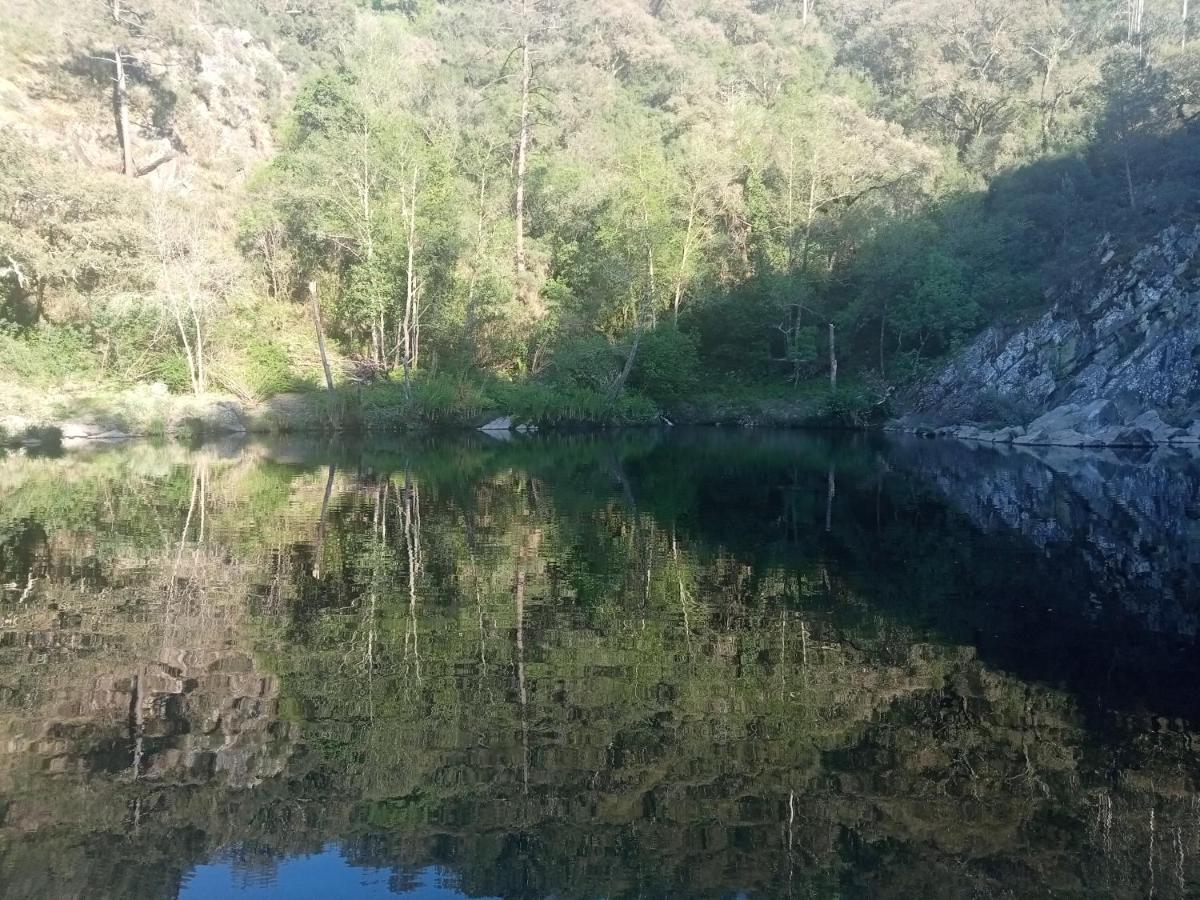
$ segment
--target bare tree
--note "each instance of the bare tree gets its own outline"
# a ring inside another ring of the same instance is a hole
[[[186,361],[191,389],[197,396],[206,392],[209,379],[207,341],[208,322],[216,305],[228,292],[236,277],[214,238],[205,232],[204,211],[187,207],[175,199],[159,195],[151,209],[151,228],[154,252],[157,264],[157,292],[176,329]]]

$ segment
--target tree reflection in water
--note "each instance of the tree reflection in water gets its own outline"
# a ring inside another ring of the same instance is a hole
[[[1196,571],[1189,530],[1200,491],[1200,466],[1187,457],[1004,453],[956,446],[789,434],[649,433],[499,442],[468,438],[381,445],[128,446],[57,458],[0,459],[0,895],[16,897],[174,897],[220,874],[230,885],[282,891],[304,858],[332,860],[323,877],[387,891],[428,889],[427,878],[474,897],[760,896],[1193,895],[1200,887],[1200,794],[1197,790]]]

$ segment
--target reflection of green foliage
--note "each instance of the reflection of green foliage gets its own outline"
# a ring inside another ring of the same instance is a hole
[[[129,888],[142,865],[173,873],[236,843],[260,863],[335,841],[364,865],[447,867],[467,892],[509,896],[716,896],[742,891],[820,896],[959,896],[1000,891],[1078,893],[1071,877],[1139,892],[1150,808],[1164,834],[1194,821],[1193,792],[1179,781],[1199,775],[1182,729],[1149,736],[1132,716],[1115,733],[1097,731],[1074,692],[1092,697],[1096,684],[1045,687],[1058,670],[1045,647],[1008,653],[1001,640],[1014,615],[991,604],[1005,590],[1030,593],[1055,570],[1038,562],[1013,572],[1020,536],[981,536],[875,443],[779,434],[633,432],[607,438],[415,440],[389,445],[282,445],[265,452],[132,448],[65,460],[10,458],[0,465],[0,571],[19,585],[32,570],[41,581],[25,604],[0,599],[16,633],[95,636],[38,659],[0,643],[0,708],[27,733],[51,728],[70,774],[54,776],[32,744],[0,765],[8,808],[0,834],[0,866],[45,893],[49,854],[84,873],[100,896],[170,896],[169,876]],[[161,657],[178,670],[179,692],[156,708],[144,780],[127,779],[129,674]],[[259,782],[252,791],[230,785],[231,771],[172,770],[172,752],[207,744],[246,750]],[[116,714],[63,718],[64,697],[83,709],[109,696]],[[1115,815],[1108,852],[1094,830],[1100,803]],[[89,578],[62,575],[84,555],[92,560]],[[976,651],[973,633],[993,636]],[[219,647],[215,662],[196,650]]]

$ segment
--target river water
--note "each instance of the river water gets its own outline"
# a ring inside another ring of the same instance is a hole
[[[1011,450],[865,436],[675,430],[572,437],[454,437],[354,444],[310,441],[82,448],[64,454],[0,456],[0,898],[478,897],[1182,897],[1200,894],[1200,462],[1184,454]]]

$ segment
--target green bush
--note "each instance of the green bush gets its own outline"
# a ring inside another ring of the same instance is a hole
[[[95,372],[98,368],[98,358],[91,348],[88,336],[78,329],[44,323],[38,327],[22,331],[0,330],[0,375],[37,385],[45,385],[71,377]]]
[[[550,383],[568,388],[570,387],[605,391],[619,373],[623,361],[609,341],[598,333],[565,338],[555,346],[547,379]]]
[[[859,428],[879,424],[887,418],[889,413],[888,404],[873,391],[860,387],[853,387],[835,391],[827,391],[818,400],[813,424],[835,427]]]
[[[650,399],[635,391],[627,391],[610,401],[606,392],[585,387],[556,385],[534,382],[510,383],[497,383],[491,391],[497,409],[522,421],[545,425],[622,425],[645,424],[653,421],[657,415],[656,407]]]
[[[162,382],[174,393],[183,393],[192,390],[191,380],[186,359],[181,351],[176,350],[171,352],[162,354],[157,360],[150,374],[154,379]]]
[[[470,378],[462,375],[424,375],[413,379],[410,391],[412,410],[421,421],[436,426],[445,426],[466,424],[488,407],[488,398],[479,384]]]
[[[267,397],[297,389],[302,383],[294,371],[288,354],[282,347],[268,340],[262,340],[250,344],[246,350],[245,380],[249,388],[259,397]]]
[[[674,327],[670,326],[653,330],[643,335],[630,379],[630,385],[653,399],[661,401],[677,398],[693,392],[698,385],[700,365],[697,339],[693,335],[685,333]]]

